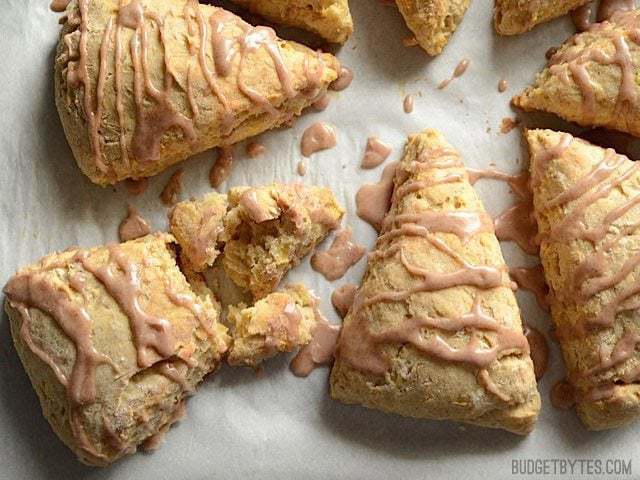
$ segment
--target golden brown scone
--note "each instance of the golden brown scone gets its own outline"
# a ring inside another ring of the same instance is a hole
[[[591,1],[592,0],[495,0],[494,24],[497,33],[503,35],[515,35],[527,32],[532,29],[537,25],[567,14],[573,10]]]
[[[408,27],[414,34],[420,46],[430,55],[434,56],[440,54],[459,25],[470,3],[470,0],[396,0],[397,5]]]
[[[186,397],[207,373],[215,369],[230,342],[226,328],[218,322],[220,308],[212,297],[196,295],[176,265],[172,247],[174,239],[168,234],[157,234],[121,244],[56,253],[18,271],[5,286],[6,308],[16,349],[38,395],[45,416],[58,436],[85,463],[102,467],[135,450],[138,445],[165,429],[176,420]]]
[[[386,218],[374,252],[370,254],[368,268],[351,308],[344,321],[331,376],[331,395],[336,399],[410,417],[454,420],[526,434],[533,429],[541,407],[528,344],[524,336],[518,307],[491,220],[469,182],[467,173],[458,154],[436,130],[426,130],[410,137],[396,174],[392,206]]]
[[[223,194],[210,193],[200,199],[180,202],[174,208],[170,216],[170,231],[175,237],[182,250],[181,258],[187,261],[195,271],[202,271],[213,264],[220,252],[217,248],[219,237],[224,228],[223,220],[227,210],[227,196]]]
[[[595,430],[617,427],[636,419],[640,413],[640,354],[637,350],[640,340],[640,320],[638,312],[640,264],[640,163],[634,162],[610,149],[603,149],[564,133],[547,130],[530,130],[526,134],[531,156],[531,167],[535,214],[539,227],[541,243],[540,254],[551,293],[551,312],[564,357],[569,379],[576,391],[578,413],[587,428]]]
[[[585,126],[598,126],[623,131],[636,136],[640,136],[640,122],[637,80],[640,57],[640,48],[637,37],[637,30],[640,26],[639,10],[614,15],[611,21],[597,24],[587,31],[573,36],[550,58],[548,66],[537,76],[535,83],[513,99],[514,105],[527,111],[541,111],[553,113],[564,119]]]
[[[257,302],[249,308],[242,304],[230,307],[227,319],[235,328],[233,335],[233,341],[227,360],[230,365],[242,365],[257,367],[262,361],[275,355],[279,352],[290,352],[310,343],[317,320],[315,311],[317,300],[302,284],[291,285],[280,291],[272,293]]]
[[[317,34],[326,40],[333,43],[345,43],[353,31],[353,24],[349,7],[348,0],[231,0],[235,3],[271,21],[285,25],[304,29]]]
[[[229,145],[285,123],[317,99],[338,76],[339,61],[330,54],[320,54],[296,43],[278,39],[272,29],[260,26],[253,27],[229,12],[217,7],[198,4],[196,0],[133,0],[127,3],[116,0],[93,1],[72,0],[67,9],[57,50],[55,65],[55,98],[65,133],[80,168],[95,183],[106,185],[128,178],[136,179],[153,175],[194,154],[216,146]]]
[[[225,244],[222,260],[226,273],[239,287],[251,291],[255,299],[259,299],[273,292],[282,278],[290,268],[296,265],[321,242],[330,231],[338,226],[344,213],[330,189],[293,183],[295,184],[273,184],[262,188],[236,187],[229,192],[230,211],[225,218],[225,230],[221,237]]]

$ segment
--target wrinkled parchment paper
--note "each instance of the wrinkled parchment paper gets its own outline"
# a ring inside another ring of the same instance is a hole
[[[334,402],[328,396],[327,369],[318,369],[307,380],[294,377],[288,369],[288,357],[267,362],[265,376],[259,377],[251,370],[225,367],[202,385],[188,404],[188,417],[170,430],[162,447],[154,453],[133,455],[104,470],[83,467],[55,436],[41,414],[37,400],[12,345],[7,318],[4,312],[0,322],[0,479],[247,479],[525,478],[511,473],[514,459],[633,459],[633,474],[640,475],[637,441],[638,425],[603,433],[587,433],[573,412],[556,411],[549,402],[549,389],[564,374],[558,347],[551,342],[551,368],[539,385],[544,403],[537,429],[525,439],[504,432],[449,423],[411,420]],[[301,156],[298,142],[306,126],[321,119],[337,126],[338,146],[307,159],[308,170],[303,182],[330,186],[348,211],[344,224],[353,227],[355,239],[371,248],[375,238],[374,230],[355,215],[354,194],[361,183],[377,180],[383,167],[362,171],[359,166],[367,137],[374,134],[394,146],[390,161],[399,158],[407,135],[429,126],[440,129],[461,153],[467,166],[490,166],[515,173],[527,164],[518,129],[504,135],[499,132],[502,118],[513,115],[508,98],[528,83],[543,63],[546,49],[563,41],[573,30],[568,18],[547,24],[524,36],[502,39],[493,34],[491,19],[493,1],[474,0],[463,23],[442,55],[432,61],[419,48],[405,49],[400,40],[410,35],[396,9],[376,0],[351,0],[356,34],[337,54],[356,74],[351,88],[335,94],[326,112],[305,114],[291,129],[282,129],[260,136],[268,152],[255,160],[244,156],[244,143],[238,147],[236,166],[228,182],[220,188],[301,179],[294,171]],[[175,167],[152,179],[147,193],[132,198],[122,186],[104,189],[91,184],[76,167],[54,107],[52,71],[54,50],[58,33],[57,16],[48,10],[48,0],[5,0],[0,22],[0,253],[0,284],[4,284],[15,269],[70,245],[92,246],[117,239],[117,226],[131,201],[157,230],[166,228],[166,210],[157,197]],[[334,322],[339,321],[329,302],[332,289],[348,281],[358,282],[366,266],[364,259],[341,280],[331,284],[310,269],[308,259],[289,276],[312,287],[321,298],[323,311]],[[184,199],[210,191],[207,175],[216,153],[210,151],[180,165],[185,169]],[[504,184],[482,180],[477,186],[491,214],[497,214],[515,200]],[[524,319],[546,333],[550,326],[548,316],[537,306],[531,293],[517,292]],[[505,255],[511,266],[534,265],[538,259],[524,255],[514,244],[504,244]],[[467,73],[440,92],[435,85],[449,76],[462,57],[472,60]],[[401,101],[407,92],[415,96],[415,112],[404,114]],[[501,77],[509,81],[509,90],[501,95],[496,88]]]

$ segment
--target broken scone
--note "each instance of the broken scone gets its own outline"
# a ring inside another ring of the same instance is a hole
[[[556,334],[562,349],[569,380],[574,387],[578,415],[589,429],[597,430],[618,427],[640,417],[640,319],[638,313],[640,295],[640,163],[634,162],[610,149],[604,149],[567,134],[548,130],[530,130],[526,134],[531,156],[531,176],[534,200],[534,210],[539,228],[541,243],[540,254],[550,292],[551,314],[556,327]]]
[[[311,342],[313,331],[316,325],[316,316],[315,311],[317,300],[303,285],[291,285],[280,291],[272,293],[256,302],[251,308],[241,304],[234,307],[230,307],[227,318],[230,324],[234,326],[233,342],[227,360],[230,365],[243,365],[256,367],[264,360],[274,356],[280,352],[291,352]]]
[[[410,138],[396,173],[392,204],[374,251],[370,254],[367,272],[344,321],[331,376],[331,394],[335,399],[410,417],[455,420],[525,434],[533,430],[541,406],[533,367],[511,281],[496,238],[492,221],[472,187],[458,153],[435,130],[427,130]]]
[[[5,285],[6,308],[16,349],[39,397],[44,415],[63,442],[76,453],[81,461],[90,465],[103,466],[126,454],[135,452],[137,446],[165,430],[181,415],[185,398],[207,373],[215,369],[228,347],[229,339],[226,328],[218,322],[220,308],[211,296],[195,294],[175,264],[172,236],[158,233],[125,243],[90,249],[75,249],[47,256],[35,264],[19,270]]]
[[[640,50],[638,31],[640,27],[640,11],[615,14],[611,20],[594,25],[589,30],[571,37],[550,59],[548,65],[537,77],[535,83],[513,99],[514,105],[528,111],[542,111],[555,114],[564,119],[585,126],[596,126],[619,130],[640,137],[640,116],[638,112],[639,93],[636,78],[639,74]]]
[[[344,43],[353,32],[353,23],[347,0],[231,0],[235,3],[271,21],[285,25],[304,29],[317,34],[326,40],[333,43]]]
[[[440,54],[459,25],[470,3],[470,0],[396,0],[397,5],[409,29],[413,32],[418,43],[428,54],[434,56]]]
[[[237,187],[229,192],[230,211],[225,218],[225,230],[220,238],[225,244],[222,260],[226,273],[236,285],[251,292],[256,300],[272,292],[289,269],[297,264],[321,242],[330,231],[339,225],[344,212],[331,191],[327,188],[294,184],[274,184],[266,187]]]
[[[223,222],[227,209],[227,196],[223,194],[210,193],[200,199],[180,202],[173,209],[170,216],[170,229],[182,249],[182,258],[187,261],[193,270],[200,272],[212,265],[219,254],[218,245],[219,237],[223,230]]]
[[[497,33],[503,35],[515,35],[527,32],[539,24],[567,14],[573,10],[593,0],[495,0],[495,6],[494,23]]]
[[[100,1],[72,0],[66,10],[55,60],[55,100],[65,133],[80,168],[95,183],[102,185],[112,184],[123,179],[149,177],[194,154],[216,146],[232,144],[287,122],[316,100],[338,76],[339,62],[333,55],[317,53],[297,43],[278,39],[272,29],[261,26],[252,26],[224,9],[199,3],[195,0],[106,0]]]

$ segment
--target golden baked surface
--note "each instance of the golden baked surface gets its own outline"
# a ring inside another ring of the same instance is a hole
[[[535,83],[513,99],[514,105],[527,111],[541,111],[553,113],[564,119],[585,126],[599,126],[622,131],[636,136],[640,135],[639,98],[637,79],[640,62],[640,41],[637,32],[640,27],[640,12],[634,11],[614,15],[610,21],[594,25],[590,30],[576,35],[567,40],[550,59],[547,67],[537,75]]]
[[[223,194],[210,193],[200,199],[180,202],[174,208],[170,217],[170,231],[175,237],[182,249],[182,256],[195,271],[202,271],[213,264],[219,254],[218,245],[218,239],[223,230],[223,222],[227,209],[227,196]]]
[[[302,284],[288,286],[282,290],[268,295],[248,308],[242,304],[230,307],[227,319],[234,328],[232,345],[227,360],[230,365],[242,365],[257,367],[262,361],[275,355],[279,352],[291,352],[309,343],[312,338],[312,333],[317,323],[315,310],[317,300]]]
[[[591,1],[592,0],[495,0],[495,8],[494,21],[496,32],[502,35],[514,35],[524,33],[530,30],[539,24],[569,13],[573,10]]]
[[[397,5],[408,27],[414,34],[420,46],[430,55],[434,56],[440,54],[459,25],[470,3],[470,0],[396,0]]]
[[[338,76],[339,62],[331,54],[319,54],[297,43],[278,39],[272,29],[259,26],[253,27],[229,12],[217,7],[199,4],[194,0],[134,0],[119,9],[119,0],[72,0],[66,12],[55,59],[55,99],[65,133],[80,168],[94,182],[104,186],[125,179],[151,176],[194,154],[216,146],[232,144],[287,122],[318,98]]]
[[[331,43],[345,43],[353,31],[353,23],[347,0],[231,0],[235,3],[269,20],[286,25],[301,28],[315,33]]]
[[[9,280],[4,289],[7,299],[5,304],[16,349],[38,395],[45,416],[58,436],[84,463],[103,466],[135,450],[138,445],[166,428],[177,419],[186,397],[207,373],[215,369],[229,345],[227,329],[218,322],[220,307],[210,293],[195,294],[175,263],[171,235],[157,234],[121,244],[84,250],[71,250],[47,256],[35,264],[21,269]]]
[[[396,174],[393,201],[374,252],[370,254],[368,268],[353,305],[344,321],[331,378],[331,394],[335,399],[412,417],[455,420],[503,429],[522,434],[532,431],[541,405],[527,344],[523,334],[519,310],[491,220],[469,182],[467,174],[458,154],[437,131],[426,130],[410,137]]]
[[[226,273],[239,287],[251,291],[255,299],[259,299],[274,291],[280,281],[289,269],[297,264],[321,242],[330,231],[338,226],[344,213],[330,189],[320,187],[293,184],[275,184],[263,187],[240,187],[230,190],[228,199],[230,210],[225,219],[225,230],[221,238],[225,244],[222,260]]]
[[[564,133],[547,130],[530,130],[526,134],[530,152],[535,214],[539,227],[541,243],[540,254],[551,293],[551,313],[562,349],[569,380],[576,390],[578,414],[588,428],[596,430],[617,427],[636,419],[640,413],[640,355],[636,350],[640,342],[640,320],[637,314],[640,272],[640,165],[610,149],[604,149]]]

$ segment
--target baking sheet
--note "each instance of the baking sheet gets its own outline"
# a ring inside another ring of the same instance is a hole
[[[639,425],[602,433],[587,433],[573,412],[558,411],[549,404],[549,389],[564,374],[559,351],[551,341],[551,367],[539,385],[543,402],[539,423],[533,433],[524,439],[504,432],[448,423],[411,420],[334,402],[328,396],[327,369],[316,370],[307,380],[294,377],[287,368],[288,358],[282,357],[266,363],[266,376],[258,377],[252,370],[224,368],[203,384],[188,404],[188,417],[170,430],[161,449],[153,453],[133,455],[104,470],[83,467],[55,436],[41,414],[38,402],[11,344],[8,319],[3,312],[0,327],[0,479],[81,478],[110,479],[299,478],[320,479],[445,478],[538,478],[512,474],[513,460],[540,459],[588,460],[632,459],[633,478],[640,478],[636,437]],[[349,211],[344,224],[353,227],[356,240],[370,247],[376,238],[373,229],[355,215],[354,194],[361,183],[377,180],[383,167],[368,171],[358,168],[368,135],[377,135],[395,148],[389,161],[399,158],[406,136],[426,127],[439,128],[461,153],[467,166],[482,167],[493,163],[501,170],[516,173],[526,164],[518,131],[499,134],[501,118],[514,115],[508,104],[510,96],[525,86],[544,63],[545,50],[563,41],[573,30],[568,18],[547,24],[524,36],[502,39],[495,36],[491,25],[492,1],[475,0],[444,54],[431,60],[419,48],[405,49],[399,40],[410,35],[396,9],[376,0],[350,0],[356,28],[354,36],[337,54],[356,74],[351,88],[336,94],[326,112],[305,114],[291,129],[282,129],[260,136],[268,151],[260,158],[248,159],[241,144],[233,174],[221,190],[237,185],[299,180],[294,168],[301,157],[298,144],[305,127],[321,119],[337,126],[338,146],[305,160],[309,168],[303,182],[330,186]],[[92,246],[117,239],[117,227],[130,201],[158,229],[166,228],[166,210],[157,197],[175,167],[152,179],[146,194],[132,198],[122,186],[104,189],[91,184],[77,169],[54,108],[52,70],[54,50],[59,28],[46,0],[5,0],[0,23],[0,193],[0,284],[4,284],[14,270],[50,252],[73,245]],[[308,259],[289,276],[314,288],[321,298],[323,311],[334,323],[338,321],[329,301],[331,290],[348,281],[358,282],[366,266],[364,260],[333,285],[310,269]],[[210,191],[207,173],[216,155],[210,151],[181,164],[185,171],[183,199]],[[482,181],[476,185],[490,212],[496,214],[515,200],[502,183]],[[517,292],[525,321],[547,333],[551,324],[528,292]],[[502,244],[510,266],[534,265],[538,259],[524,255],[514,244]],[[449,76],[462,57],[472,60],[467,73],[441,92],[435,85]],[[415,96],[415,112],[404,114],[401,101],[407,92]],[[558,478],[581,478],[587,471],[574,463],[574,471]],[[509,91],[500,95],[496,86],[501,78],[508,79]],[[555,122],[540,115],[535,122]]]

